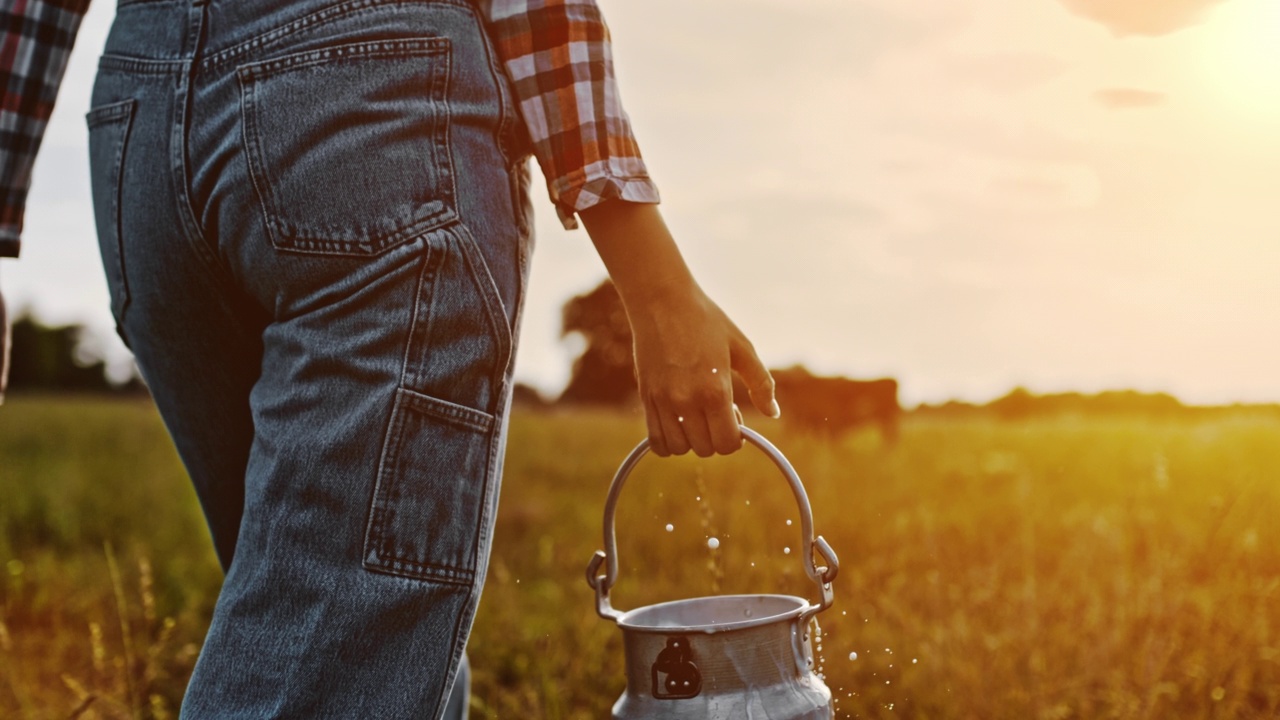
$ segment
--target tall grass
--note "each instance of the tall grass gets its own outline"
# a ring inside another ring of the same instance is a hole
[[[164,429],[149,402],[138,400],[15,398],[0,410],[0,568],[0,718],[174,718],[220,584],[220,575],[195,498]]]
[[[1067,419],[1015,424],[969,420],[907,420],[898,446],[885,449],[873,432],[825,442],[770,425],[760,426],[790,458],[808,487],[817,526],[842,557],[835,607],[821,616],[823,669],[841,717],[986,718],[1273,718],[1280,712],[1280,423],[1242,416],[1190,423]],[[143,403],[32,398],[0,409],[0,718],[170,717],[177,709],[220,579],[194,497],[155,413]],[[644,430],[640,416],[601,413],[515,416],[491,572],[470,648],[475,674],[473,715],[491,718],[601,718],[624,688],[620,631],[598,617],[582,571],[601,542],[601,506],[614,469]],[[799,518],[788,488],[766,459],[751,449],[726,459],[645,459],[621,498],[618,530],[621,571],[614,602],[622,608],[711,593],[774,592],[813,595],[799,558]]]

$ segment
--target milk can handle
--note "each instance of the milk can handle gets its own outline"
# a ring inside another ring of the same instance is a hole
[[[832,582],[838,573],[838,557],[823,537],[814,535],[811,506],[802,482],[790,463],[781,452],[759,433],[741,425],[739,429],[746,440],[760,449],[771,459],[789,482],[800,512],[801,547],[806,573],[818,586],[822,600],[821,605],[811,605],[804,615],[810,616],[828,608],[833,602]],[[615,520],[617,502],[627,478],[649,449],[649,442],[645,438],[625,459],[615,475],[606,500],[604,512],[604,550],[595,553],[587,569],[587,581],[596,592],[598,613],[607,619],[617,620],[622,614],[611,607],[610,593],[618,578],[618,568]],[[814,559],[815,552],[822,556],[827,565],[817,566]],[[605,565],[605,574],[599,574],[601,565]]]

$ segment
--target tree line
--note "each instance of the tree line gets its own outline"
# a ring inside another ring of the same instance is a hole
[[[561,309],[561,337],[577,334],[585,340],[583,352],[575,359],[568,384],[556,399],[547,399],[531,386],[518,385],[514,402],[526,406],[573,405],[623,406],[637,402],[630,326],[622,302],[612,283],[607,279],[592,290],[570,298]],[[91,333],[82,325],[45,325],[26,312],[14,322],[10,387],[12,391],[102,392],[125,393],[146,392],[136,372],[123,384],[109,379],[105,361],[92,351]],[[936,404],[923,404],[910,411],[915,414],[942,417],[979,415],[1013,421],[1045,416],[1080,415],[1136,415],[1152,418],[1168,418],[1224,411],[1250,411],[1280,414],[1280,405],[1259,405],[1210,408],[1185,405],[1173,395],[1122,390],[1090,394],[1076,393],[1036,394],[1022,387],[984,405],[955,401]],[[802,367],[774,372],[804,377],[808,374]],[[734,388],[742,407],[748,406],[740,386]],[[816,382],[833,380],[810,376]]]
[[[136,393],[145,390],[135,374],[123,383],[112,381],[109,377],[105,360],[92,349],[92,333],[81,324],[57,325],[46,325],[29,313],[23,313],[13,322],[9,389],[15,392],[69,392]]]

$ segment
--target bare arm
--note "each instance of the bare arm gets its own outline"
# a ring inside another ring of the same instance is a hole
[[[778,414],[771,377],[744,334],[698,286],[655,205],[612,200],[579,213],[623,301],[632,328],[639,391],[644,404],[651,446],[656,455],[683,454],[691,449],[700,456],[731,453],[741,447],[742,439],[732,407],[732,371],[741,374],[750,391],[753,404],[762,412],[775,418]]]

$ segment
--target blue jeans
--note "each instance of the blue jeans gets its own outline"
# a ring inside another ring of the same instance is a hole
[[[101,64],[88,117],[93,194],[100,245],[119,332],[131,347],[195,486],[226,578],[182,709],[185,718],[429,718],[442,716],[456,680],[487,567],[504,450],[515,341],[530,249],[528,173],[509,86],[473,6],[462,0],[121,0]]]

